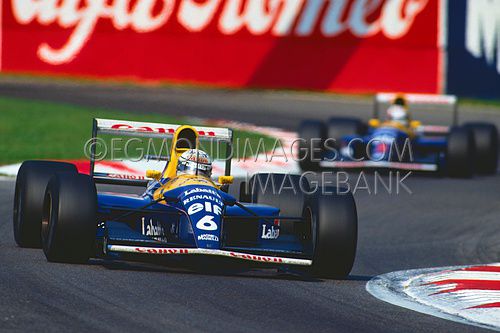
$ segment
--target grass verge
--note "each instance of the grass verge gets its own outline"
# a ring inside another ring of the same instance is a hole
[[[178,124],[186,123],[182,119],[156,114],[146,114],[126,112],[77,106],[68,104],[0,97],[0,165],[18,162],[30,159],[79,159],[86,158],[84,152],[84,145],[91,136],[92,117],[137,121],[145,121]],[[273,147],[275,138],[251,132],[235,130],[234,135],[235,142],[239,145],[235,151],[235,158],[252,156],[250,149],[244,149],[245,143],[256,151],[259,142],[269,149]]]

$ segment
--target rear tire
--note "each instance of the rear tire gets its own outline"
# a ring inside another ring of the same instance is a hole
[[[51,178],[46,190],[42,217],[42,242],[44,252],[48,261],[71,263],[83,263],[87,262],[94,248],[97,224],[97,193],[93,179],[89,176],[81,174],[65,173],[58,173]]]
[[[475,146],[475,165],[476,173],[484,175],[489,175],[497,173],[498,161],[498,131],[495,125],[488,123],[482,123],[478,122],[476,123],[468,123],[463,126],[473,131]]]
[[[251,202],[251,195],[249,189],[248,182],[244,181],[243,180],[240,184],[240,188],[239,199],[240,202]]]
[[[77,170],[73,164],[60,162],[31,160],[33,161],[25,161],[21,166],[18,172],[16,181],[14,202],[13,219],[14,238],[19,247],[24,247],[41,248],[41,230],[42,210],[45,191],[50,178],[57,172],[68,172],[76,174]]]
[[[315,120],[306,120],[301,123],[298,130],[298,135],[300,139],[299,146],[299,165],[303,171],[316,171],[320,169],[319,163],[321,160],[324,146],[323,146],[326,135],[326,127],[323,122]]]
[[[304,214],[309,208],[312,216],[313,254],[313,264],[310,268],[310,272],[315,276],[323,278],[332,278],[343,279],[347,277],[351,271],[355,260],[357,244],[358,224],[356,204],[352,195],[350,192],[338,191],[337,188],[328,188],[328,192],[334,194],[319,194],[312,197],[309,205],[305,207]]]
[[[465,178],[469,178],[473,176],[474,172],[474,161],[475,157],[474,146],[474,137],[472,131],[465,127],[453,127],[448,135],[446,151],[446,164],[447,174],[452,177]]]

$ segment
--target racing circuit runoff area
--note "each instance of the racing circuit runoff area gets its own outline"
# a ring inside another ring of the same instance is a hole
[[[344,280],[323,280],[265,271],[216,271],[205,269],[195,272],[159,265],[129,262],[112,262],[93,260],[87,265],[48,264],[41,250],[16,248],[12,232],[13,178],[3,177],[0,186],[1,233],[0,244],[0,292],[2,296],[0,322],[0,330],[108,331],[117,329],[125,331],[164,331],[166,327],[175,331],[295,331],[394,332],[449,331],[476,332],[486,328],[471,325],[471,320],[446,320],[434,312],[406,304],[394,305],[380,300],[365,290],[367,283],[387,273],[419,269],[472,265],[477,266],[499,262],[498,221],[500,214],[500,176],[476,176],[470,179],[460,179],[413,173],[401,182],[411,191],[401,188],[399,193],[385,190],[374,193],[372,186],[378,176],[387,186],[388,174],[362,173],[371,191],[361,189],[361,182],[354,194],[358,213],[359,232],[356,260],[350,276]],[[44,81],[1,79],[0,96],[28,100],[40,100],[124,111],[123,118],[139,112],[243,122],[290,132],[295,132],[306,110],[309,117],[325,120],[332,116],[356,116],[368,121],[371,113],[371,99],[304,93],[248,91],[201,90],[192,88],[144,87]],[[500,127],[500,110],[494,106],[460,105],[460,122],[476,120],[489,121]],[[359,179],[359,172],[341,174],[324,172],[324,176],[310,174],[308,178],[319,183],[335,182],[348,176],[352,191]],[[434,124],[448,125],[449,116],[433,112],[425,119]],[[241,176],[229,190],[236,195]],[[434,282],[426,277],[421,277],[424,283]]]

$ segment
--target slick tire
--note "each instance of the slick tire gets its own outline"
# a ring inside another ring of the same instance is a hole
[[[475,172],[481,175],[491,175],[497,173],[498,161],[498,131],[495,125],[488,123],[468,123],[464,125],[464,127],[470,129],[473,133],[475,145]]]
[[[445,156],[447,176],[461,178],[469,178],[473,176],[474,172],[475,148],[473,132],[469,128],[463,127],[453,127],[447,137],[447,144]]]
[[[19,247],[41,248],[41,230],[42,210],[45,191],[50,178],[57,172],[68,172],[76,174],[77,170],[75,166],[69,163],[31,160],[23,163],[18,171],[15,188],[13,219],[14,238]]]
[[[51,178],[46,189],[42,215],[42,240],[43,250],[48,261],[70,263],[83,263],[87,262],[94,248],[97,222],[97,193],[93,179],[88,175],[69,173],[58,173]]]
[[[298,155],[300,168],[304,171],[318,171],[320,168],[319,163],[321,160],[324,146],[323,146],[326,135],[326,127],[323,122],[315,120],[305,120],[300,125],[298,130],[299,142],[299,153]]]
[[[242,202],[247,202],[247,203],[251,202],[251,196],[249,187],[249,183],[245,181],[242,181],[240,184],[239,201]]]
[[[358,229],[358,222],[356,205],[352,194],[346,190],[342,189],[338,190],[332,187],[324,190],[311,198],[308,205],[304,208],[304,218],[311,221],[311,229],[313,249],[313,264],[310,268],[310,273],[314,276],[322,278],[335,279],[343,279],[348,276],[353,266],[356,254]]]

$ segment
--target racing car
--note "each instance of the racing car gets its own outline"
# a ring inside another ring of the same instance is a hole
[[[282,174],[257,174],[241,184],[239,198],[229,194],[229,187],[233,182],[230,158],[226,158],[224,174],[215,181],[211,177],[207,154],[200,149],[203,140],[223,141],[231,152],[233,140],[232,129],[224,128],[132,122],[119,120],[94,119],[92,141],[101,133],[152,137],[171,138],[172,145],[163,170],[147,170],[145,177],[123,176],[97,170],[95,144],[91,150],[89,175],[79,173],[73,164],[55,161],[32,160],[23,162],[16,180],[13,221],[15,239],[19,247],[42,248],[48,262],[85,263],[91,258],[147,260],[161,257],[181,261],[191,257],[204,262],[221,261],[259,267],[287,269],[326,278],[344,278],[350,273],[355,257],[357,242],[357,215],[355,201],[350,193],[323,188],[314,188],[306,179],[298,175]],[[97,191],[97,184],[111,184],[117,186],[144,186],[142,195]]]
[[[487,175],[496,173],[498,160],[498,131],[494,124],[482,122],[467,123],[461,126],[458,125],[458,112],[457,97],[448,95],[402,94],[394,93],[380,93],[375,96],[373,118],[366,123],[355,117],[335,117],[326,122],[314,120],[304,120],[298,129],[299,139],[299,165],[304,170],[318,170],[322,168],[347,169],[388,169],[433,172],[443,175],[467,178],[477,174]],[[452,126],[423,125],[420,121],[414,120],[410,117],[408,109],[409,105],[427,108],[439,106],[451,107],[453,111],[453,119]],[[383,104],[388,105],[386,120],[380,113],[380,109]]]

